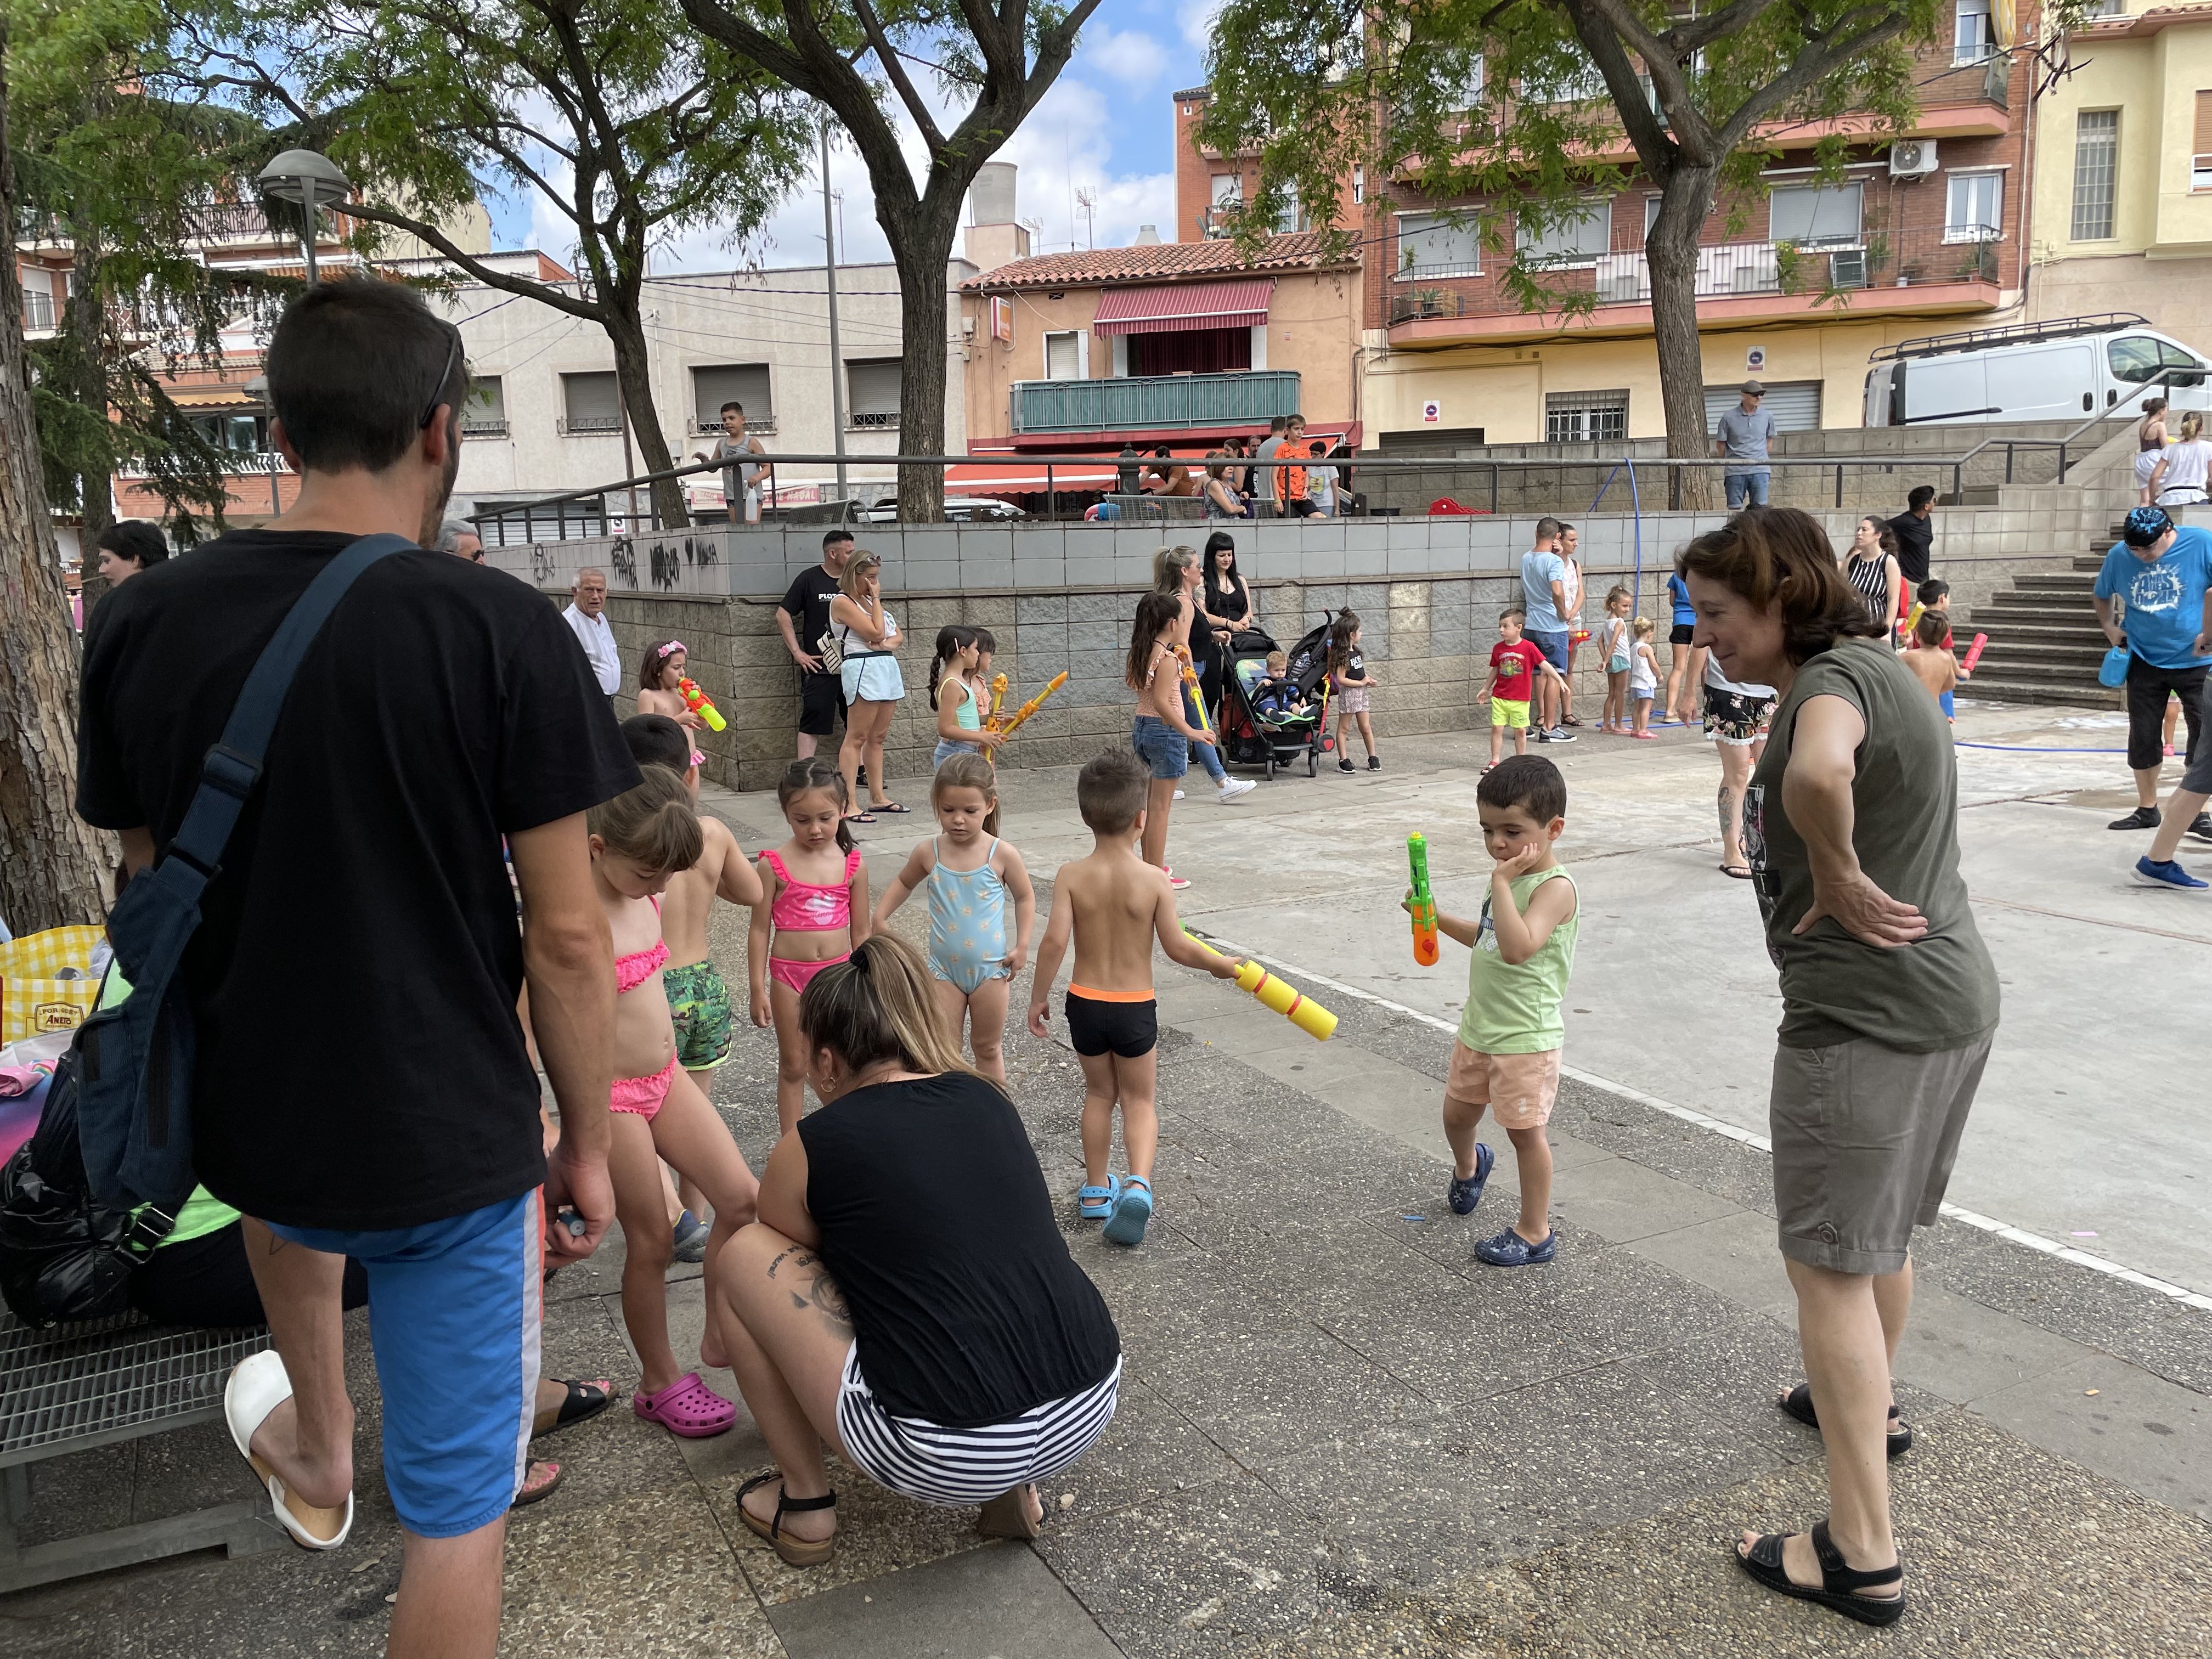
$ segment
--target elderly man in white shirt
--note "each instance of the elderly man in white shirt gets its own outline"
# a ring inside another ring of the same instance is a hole
[[[611,628],[604,613],[607,595],[607,582],[604,571],[590,567],[580,570],[572,588],[573,601],[562,616],[576,635],[594,672],[600,690],[611,698],[621,690],[622,672]]]

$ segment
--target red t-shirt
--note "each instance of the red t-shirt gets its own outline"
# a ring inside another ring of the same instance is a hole
[[[1492,696],[1510,702],[1527,702],[1531,695],[1533,676],[1542,659],[1541,652],[1530,641],[1524,639],[1510,644],[1501,641],[1492,650],[1491,663],[1498,678]]]

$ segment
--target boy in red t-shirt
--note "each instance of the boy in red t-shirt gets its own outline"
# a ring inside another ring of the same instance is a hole
[[[1498,623],[1500,641],[1491,653],[1491,675],[1478,698],[1488,698],[1492,705],[1490,756],[1485,772],[1500,762],[1504,732],[1512,729],[1516,755],[1527,753],[1530,701],[1537,672],[1557,674],[1536,647],[1522,637],[1525,613],[1516,607],[1501,612]]]

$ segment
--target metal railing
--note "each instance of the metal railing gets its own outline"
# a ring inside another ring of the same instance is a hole
[[[1270,488],[1258,481],[1285,467],[1333,468],[1351,515],[1419,516],[1449,496],[1449,514],[1556,513],[1595,482],[1589,512],[1598,510],[1616,480],[1623,480],[1639,514],[1646,489],[1669,510],[1716,510],[1721,495],[1713,475],[1747,471],[1744,462],[1722,458],[1622,454],[1592,444],[1589,454],[1531,457],[1379,456],[1226,460],[1231,475],[1249,474],[1257,519],[1271,516]],[[2087,434],[2103,427],[2094,447],[2102,447],[2154,382],[2106,413],[2057,438],[1991,437],[1960,454],[1929,456],[1902,451],[1838,457],[1776,455],[1762,465],[1773,478],[1771,501],[1817,511],[1903,499],[1895,475],[1951,483],[1948,503],[1959,504],[1968,489],[2025,482],[2064,483]],[[1007,516],[1038,523],[1081,520],[1091,504],[1110,499],[1133,517],[1160,498],[1119,489],[1126,476],[1153,464],[1118,452],[1066,450],[1010,455],[893,455],[865,458],[871,468],[988,469],[1003,475],[1034,474],[1036,486],[1024,490],[1001,482],[968,487],[949,478],[945,494],[1030,502]],[[642,474],[581,489],[488,507],[468,516],[494,544],[660,531],[650,486],[720,471],[717,462]],[[848,499],[769,510],[766,522],[855,522],[872,505],[896,495],[896,477],[853,479]],[[854,466],[852,455],[780,453],[771,458],[780,468]],[[2021,479],[2021,456],[2051,455],[2051,479]],[[1202,459],[1178,456],[1203,488]],[[1179,496],[1194,519],[1205,511],[1202,501]],[[711,526],[726,520],[709,508],[700,520]],[[1874,485],[1853,495],[1852,479]]]
[[[1012,386],[1011,428],[1014,434],[1156,431],[1265,424],[1276,416],[1299,413],[1300,375],[1297,371],[1257,369],[1223,373],[1018,381]]]

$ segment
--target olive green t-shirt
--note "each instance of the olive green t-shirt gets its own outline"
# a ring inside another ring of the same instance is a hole
[[[1974,922],[1959,861],[1955,754],[1950,730],[1935,699],[1890,649],[1878,642],[1844,638],[1802,665],[1774,714],[1769,742],[1747,792],[1743,831],[1771,957],[1779,969],[1784,1010],[1778,1040],[1786,1048],[1818,1048],[1864,1036],[1905,1053],[1931,1053],[1967,1045],[1998,1023],[1999,992],[1994,965]],[[1783,809],[1783,778],[1790,759],[1795,719],[1808,698],[1838,696],[1858,711],[1867,731],[1855,757],[1853,846],[1864,872],[1883,892],[1919,908],[1929,926],[1924,938],[1892,950],[1864,944],[1826,916],[1800,938],[1791,932],[1814,902],[1812,874],[1805,844]]]

